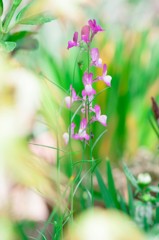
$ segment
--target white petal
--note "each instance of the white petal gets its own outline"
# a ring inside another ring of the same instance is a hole
[[[63,136],[64,141],[66,145],[68,144],[69,140],[69,134],[68,133],[64,133]]]

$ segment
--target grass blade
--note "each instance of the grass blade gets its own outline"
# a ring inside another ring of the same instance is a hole
[[[132,189],[130,184],[128,180],[127,182],[128,196],[128,201],[129,213],[132,218],[134,218],[135,209],[134,208],[134,201]]]
[[[138,185],[137,181],[126,165],[125,163],[123,166],[123,168],[124,172],[127,178],[134,187],[138,190],[140,190],[140,189]]]
[[[112,171],[111,164],[110,166],[110,161],[107,161],[106,164],[107,175],[108,189],[111,194],[112,197],[116,206],[116,208],[118,208],[119,210],[120,207],[118,199],[118,195],[116,189],[113,176]]]
[[[114,203],[111,195],[103,180],[101,175],[97,168],[96,167],[95,172],[96,176],[99,186],[103,199],[104,203],[107,208],[115,208],[115,204]]]

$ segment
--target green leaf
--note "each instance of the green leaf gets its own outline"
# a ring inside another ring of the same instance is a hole
[[[35,34],[35,32],[29,31],[21,31],[19,32],[18,32],[11,34],[7,37],[7,41],[16,42],[19,40],[21,40],[25,38],[34,34]]]
[[[110,161],[107,161],[106,163],[107,175],[108,189],[111,194],[112,197],[116,206],[116,208],[118,208],[119,210],[120,206],[118,200],[117,193],[115,185],[113,176],[112,171],[111,164],[110,166]]]
[[[32,16],[28,18],[21,19],[18,23],[20,24],[31,25],[40,25],[45,23],[50,22],[55,19],[53,16],[49,16],[44,14],[40,14],[38,15]]]
[[[14,0],[13,3],[14,5],[19,6],[22,1],[23,0]]]
[[[0,46],[2,46],[7,52],[11,52],[15,49],[16,45],[16,43],[14,42],[9,42],[5,41],[7,42],[0,42]]]
[[[2,16],[3,12],[3,0],[0,0],[0,16]]]
[[[127,164],[123,164],[123,169],[125,174],[127,178],[134,187],[138,190],[140,190],[140,186],[139,188],[137,181],[126,165]]]
[[[97,168],[96,167],[95,172],[98,183],[103,199],[104,203],[107,208],[115,208],[115,205],[112,198],[110,193],[103,180],[100,173],[99,172]]]
[[[40,25],[51,21],[55,19],[54,17],[46,13],[38,13],[37,15],[27,16],[27,11],[28,13],[34,1],[31,2],[31,3],[26,6],[20,11],[16,17],[16,20],[18,24],[33,25]]]
[[[157,186],[150,186],[146,189],[148,190],[155,193],[159,193],[159,187]]]
[[[127,182],[128,196],[128,201],[129,213],[131,217],[134,217],[135,210],[134,205],[134,201],[132,189],[130,184],[128,180]]]
[[[159,224],[159,206],[157,206],[156,209],[155,222],[157,224]],[[159,202],[159,194],[157,194],[157,199]]]
[[[24,18],[26,18],[26,16],[25,16],[28,10],[29,13],[31,6],[32,8],[32,6],[34,2],[34,0],[32,1],[23,8],[21,10],[16,17],[16,21],[18,22]]]
[[[39,44],[38,45],[38,40],[35,39],[30,36],[34,34],[34,32],[28,31],[19,31],[21,32],[17,32],[8,36],[7,41],[16,42],[16,49],[15,49],[16,51],[20,49],[31,50],[36,50],[38,48]]]
[[[122,195],[119,193],[119,198],[120,208],[124,213],[128,214],[128,210],[127,205]]]
[[[27,50],[34,50],[38,49],[39,45],[38,40],[30,37],[27,38],[17,42],[17,45],[16,50],[22,49]]]

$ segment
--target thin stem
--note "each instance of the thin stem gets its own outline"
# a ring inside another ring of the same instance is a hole
[[[3,32],[6,33],[8,32],[8,28],[11,21],[16,10],[18,6],[14,4],[13,3],[4,21],[3,26]]]
[[[88,119],[87,119],[89,127],[89,134],[90,138],[89,143],[89,154],[91,162],[91,169],[93,166],[93,161],[92,148],[92,144],[91,131],[92,133],[90,121],[91,120],[90,105],[89,99],[87,99],[87,111],[88,111],[87,113]],[[92,206],[94,205],[93,190],[93,175],[91,170],[90,177],[90,190],[92,198]],[[88,45],[88,74],[90,70],[90,42]]]
[[[78,60],[79,57],[81,52],[81,48],[80,51],[79,51],[75,61],[73,72],[72,85],[73,88],[74,86],[75,72]]]

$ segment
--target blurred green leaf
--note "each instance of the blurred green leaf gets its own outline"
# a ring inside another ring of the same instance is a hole
[[[34,34],[35,34],[35,32],[29,31],[18,31],[20,32],[16,32],[12,34],[11,34],[7,37],[7,41],[18,42],[16,41],[21,40],[25,38]]]
[[[33,16],[29,18],[25,18],[20,20],[21,21],[18,21],[19,24],[30,25],[40,25],[51,21],[54,20],[54,17],[50,16],[46,16],[43,14],[38,14],[40,15]]]
[[[104,202],[106,207],[109,208],[116,208],[114,202],[110,193],[104,182],[100,173],[96,167],[95,172],[96,176],[100,189],[103,199]]]
[[[111,164],[110,166],[110,161],[106,161],[107,178],[108,185],[108,189],[111,194],[112,197],[116,206],[116,208],[118,208],[119,210],[120,206],[119,205],[117,193],[115,185],[113,176],[112,171]]]
[[[16,17],[16,20],[18,24],[33,25],[40,25],[51,21],[55,19],[54,17],[46,13],[40,13],[36,15],[28,16],[27,18],[27,11],[31,8],[32,4],[32,2],[26,6],[20,11]]]
[[[34,32],[28,31],[19,31],[21,32],[17,32],[8,36],[7,41],[16,42],[16,48],[13,50],[18,51],[19,49],[32,50],[36,50],[38,48],[39,44],[38,45],[38,40],[33,38],[34,37],[30,37],[34,34]]]
[[[155,223],[159,224],[159,206],[156,207],[155,219]],[[157,199],[159,202],[159,192],[157,195]]]
[[[3,12],[3,0],[0,0],[0,16],[2,16]]]
[[[157,193],[159,193],[159,187],[155,186],[149,186],[147,189],[152,192]]]
[[[134,201],[132,189],[130,184],[128,180],[127,181],[128,196],[128,201],[129,213],[132,218],[134,218],[135,210],[134,205]]]
[[[23,0],[14,0],[13,3],[15,5],[19,6],[22,1]]]
[[[124,213],[128,213],[128,210],[127,205],[122,195],[122,194],[119,193],[119,198],[120,208]]]
[[[140,189],[138,185],[137,181],[131,172],[126,165],[127,164],[123,164],[123,169],[125,174],[127,178],[134,187],[138,190],[140,190]]]
[[[7,42],[0,42],[0,44],[8,53],[13,51],[16,47],[16,43],[15,42],[11,42],[5,41]]]

